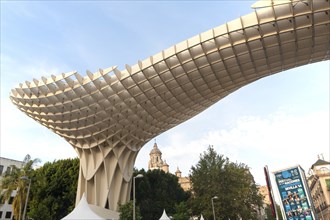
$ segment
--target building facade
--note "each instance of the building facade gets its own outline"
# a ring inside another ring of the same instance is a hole
[[[263,205],[261,207],[257,207],[256,209],[258,216],[258,220],[263,220],[267,219],[266,208],[271,205],[270,197],[268,187],[266,186],[259,186],[258,188],[259,194],[261,194],[263,198]]]
[[[268,187],[266,186],[259,186],[258,191],[259,189],[259,193],[263,196],[263,203],[267,205],[270,205],[271,204],[269,194]]]
[[[162,170],[166,173],[169,173],[169,166],[164,159],[164,162],[162,158],[162,153],[159,149],[157,143],[154,143],[153,149],[149,152],[150,159],[148,163],[148,170],[153,170],[157,169]],[[189,177],[182,177],[182,173],[179,169],[178,166],[175,174],[178,178],[178,181],[181,187],[186,191],[190,190],[191,188],[191,183]]]
[[[322,159],[318,159],[311,167],[309,171],[309,174],[308,183],[311,193],[312,198],[315,206],[316,214],[317,214],[319,219],[322,220],[326,220],[330,219],[330,162],[326,161]]]
[[[175,174],[178,178],[178,181],[180,185],[184,190],[185,191],[191,190],[191,182],[189,177],[182,177],[182,173],[179,169],[179,168],[178,166],[176,171]]]
[[[12,170],[12,166],[16,166],[18,168],[22,168],[24,162],[15,160],[2,157],[0,157],[0,182],[4,175]],[[4,219],[4,220],[11,219],[13,218],[12,209],[12,203],[14,198],[16,194],[16,190],[14,191],[13,191],[9,200],[5,201],[5,203],[4,204],[0,204],[0,218],[1,220]]]

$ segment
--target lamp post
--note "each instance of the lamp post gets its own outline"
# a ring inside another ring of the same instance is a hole
[[[133,177],[133,220],[135,220],[135,179],[137,178],[141,178],[144,176],[141,174],[136,175],[138,176]]]
[[[25,202],[24,210],[23,213],[22,220],[25,220],[26,212],[27,208],[28,200],[30,190],[31,182],[31,178],[30,180],[27,176],[23,176],[19,179],[26,180],[30,181],[29,182],[27,194]]]
[[[214,207],[213,199],[219,199],[217,198],[219,197],[215,196],[211,199],[213,214],[214,220],[216,220],[215,212]]]

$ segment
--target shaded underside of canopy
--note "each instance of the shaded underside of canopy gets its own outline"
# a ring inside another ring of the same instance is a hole
[[[300,66],[329,59],[330,30],[329,5],[328,0],[271,0],[258,2],[254,7],[254,12],[200,34],[177,44],[132,66],[128,66],[123,70],[112,67],[93,73],[88,71],[85,77],[74,71],[47,78],[43,77],[22,83],[11,92],[10,99],[21,111],[67,140],[76,150],[80,159],[80,174],[78,186],[77,202],[85,191],[88,203],[116,211],[119,203],[125,203],[129,198],[132,172],[137,153],[146,142],[165,131],[191,118],[238,89],[264,77]]]

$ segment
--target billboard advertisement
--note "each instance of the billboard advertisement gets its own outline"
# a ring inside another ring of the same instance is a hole
[[[285,216],[287,220],[316,220],[312,202],[310,197],[310,193],[306,181],[304,172],[300,166],[296,166],[282,170],[273,172],[275,177],[275,180],[280,198],[281,202],[281,206],[283,217]]]

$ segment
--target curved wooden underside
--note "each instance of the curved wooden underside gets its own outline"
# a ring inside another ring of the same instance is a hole
[[[125,71],[113,67],[93,73],[87,71],[85,78],[76,72],[67,73],[20,84],[18,88],[12,90],[10,99],[18,108],[32,118],[64,138],[75,148],[81,160],[77,202],[85,191],[89,203],[115,210],[118,203],[126,202],[129,198],[132,171],[138,151],[149,140],[167,130],[189,119],[236,90],[261,78],[292,68],[329,59],[330,25],[328,0],[311,0],[305,1],[293,0],[277,1],[261,1],[253,6],[257,9],[253,13],[246,15],[177,44],[133,66],[126,66]]]

